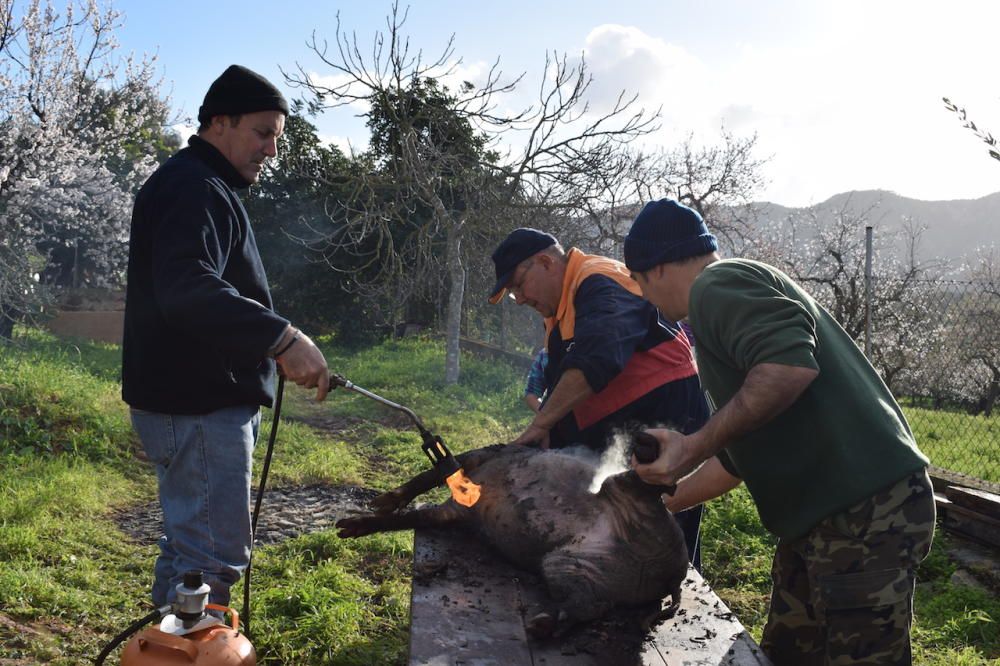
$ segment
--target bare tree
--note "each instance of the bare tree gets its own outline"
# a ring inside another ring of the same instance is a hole
[[[942,98],[946,108],[950,111],[957,114],[964,127],[973,132],[976,136],[990,147],[988,150],[990,156],[996,160],[1000,160],[1000,150],[998,150],[997,142],[990,132],[977,126],[975,122],[968,119],[966,110],[962,107],[957,106],[948,97]]]
[[[767,159],[756,156],[757,136],[739,137],[722,128],[720,142],[712,145],[699,145],[690,134],[676,147],[654,151],[631,150],[613,163],[616,173],[600,191],[600,196],[585,200],[583,228],[592,230],[591,236],[584,241],[606,255],[619,256],[625,235],[643,203],[669,196],[695,209],[706,219],[728,254],[744,255],[744,248],[755,232],[752,222],[756,221],[756,210],[751,204],[753,197],[765,183],[761,170]]]
[[[696,210],[711,223],[713,230],[725,247],[737,254],[741,254],[749,235],[753,233],[750,224],[753,219],[752,198],[765,183],[761,170],[767,159],[756,156],[757,134],[741,138],[722,128],[722,142],[716,145],[697,147],[690,136],[679,146],[665,153],[656,184],[658,189],[671,193],[673,197]]]
[[[982,288],[980,293],[970,296],[960,324],[968,333],[968,344],[963,347],[961,356],[976,367],[970,368],[970,374],[976,373],[981,377],[976,393],[975,412],[990,416],[1000,399],[1000,252],[994,247],[979,249],[973,264],[971,273]]]
[[[369,49],[362,49],[356,34],[343,31],[338,18],[334,47],[313,37],[310,47],[334,75],[320,82],[299,65],[297,73],[286,73],[286,81],[307,91],[315,111],[351,105],[361,108],[372,134],[371,149],[362,157],[370,167],[356,174],[354,197],[338,204],[345,212],[325,240],[338,251],[331,254],[379,268],[368,273],[365,287],[374,293],[386,284],[404,301],[417,291],[433,291],[434,279],[446,275],[446,382],[455,383],[459,376],[459,342],[468,269],[473,256],[496,242],[498,237],[524,219],[570,218],[589,207],[629,171],[630,142],[656,129],[656,116],[636,107],[636,97],[622,93],[608,110],[596,112],[586,102],[591,78],[584,62],[549,56],[536,104],[517,112],[500,111],[501,99],[514,92],[524,76],[507,78],[495,62],[482,83],[463,82],[452,91],[443,82],[459,65],[450,39],[438,57],[426,61],[421,52],[413,52],[402,31],[407,15],[394,5],[383,32],[377,33]]]
[[[912,220],[904,218],[895,230],[873,218],[878,204],[861,211],[853,210],[849,198],[837,209],[808,208],[764,228],[747,255],[776,265],[806,287],[857,342],[863,339],[867,306],[865,276],[865,227],[871,225],[879,227],[874,249],[876,276],[873,282],[872,311],[876,317],[872,345],[872,361],[890,386],[900,373],[918,363],[924,354],[940,341],[946,324],[934,315],[933,295],[928,288],[928,279],[938,275],[944,264],[938,260],[920,261],[917,251],[923,229]]]

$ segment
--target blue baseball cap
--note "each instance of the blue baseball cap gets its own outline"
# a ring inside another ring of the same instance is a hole
[[[531,228],[518,228],[511,232],[498,246],[492,255],[497,279],[489,298],[490,304],[496,304],[504,297],[508,284],[512,278],[515,270],[520,263],[545,249],[558,243],[557,239],[550,234]]]

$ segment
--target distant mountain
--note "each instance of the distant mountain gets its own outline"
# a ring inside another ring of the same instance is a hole
[[[1000,192],[971,200],[927,201],[903,197],[888,191],[869,190],[840,193],[812,207],[818,211],[821,220],[826,216],[832,217],[842,209],[859,215],[872,207],[868,218],[875,231],[898,229],[905,219],[909,218],[926,229],[921,238],[919,253],[922,258],[940,258],[955,260],[967,255],[978,246],[994,244],[1000,248]],[[752,204],[761,223],[771,220],[782,220],[807,208],[791,208],[768,202],[756,202]]]

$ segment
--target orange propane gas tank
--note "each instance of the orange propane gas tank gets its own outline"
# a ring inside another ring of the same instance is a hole
[[[254,648],[248,639],[238,631],[239,621],[237,613],[225,607],[208,604],[208,608],[230,612],[232,616],[232,625],[217,624],[185,635],[176,635],[153,628],[142,631],[130,641],[122,653],[121,666],[169,666],[181,664],[188,666],[257,666]]]

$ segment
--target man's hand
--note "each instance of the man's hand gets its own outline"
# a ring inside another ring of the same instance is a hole
[[[566,415],[570,413],[575,406],[593,394],[582,371],[576,368],[570,368],[564,373],[539,411],[531,424],[523,434],[509,444],[530,445],[537,442],[543,449],[548,449],[550,444],[549,431]]]
[[[702,461],[707,460],[731,442],[763,426],[790,407],[818,376],[818,370],[812,368],[770,363],[763,363],[752,367],[738,392],[696,432],[687,436],[674,431],[658,429],[646,430],[660,442],[660,457],[648,466],[633,460],[633,468],[645,482],[658,485],[676,484],[682,478],[694,471]]]
[[[659,442],[660,454],[656,460],[648,464],[641,464],[632,456],[632,467],[643,481],[652,485],[676,485],[680,479],[693,471],[701,461],[690,456],[691,448],[689,441],[689,437],[675,431],[664,429],[650,429],[645,431],[654,436]]]
[[[286,349],[276,357],[280,372],[288,379],[305,388],[317,388],[316,400],[321,401],[325,399],[330,387],[330,375],[325,357],[309,337],[302,332],[291,329],[279,345],[279,349]],[[291,346],[286,347],[297,334],[298,338]]]
[[[519,437],[508,443],[512,445],[531,445],[537,443],[543,449],[548,449],[550,444],[549,439],[549,429],[538,426],[533,423]]]
[[[676,492],[673,496],[664,494],[662,498],[664,504],[671,513],[676,513],[703,503],[720,496],[726,493],[740,485],[741,479],[732,475],[725,469],[717,456],[713,456],[702,465],[695,472],[678,483]]]

